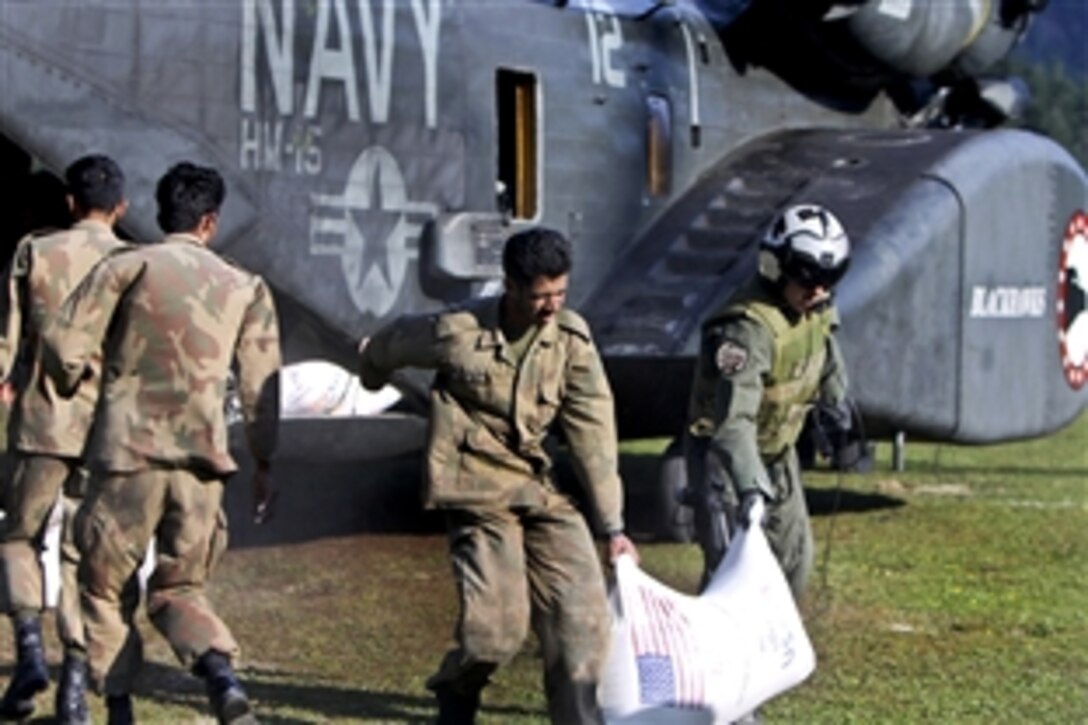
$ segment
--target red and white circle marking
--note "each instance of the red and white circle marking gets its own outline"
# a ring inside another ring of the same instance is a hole
[[[1057,323],[1061,358],[1065,377],[1072,388],[1077,391],[1088,382],[1088,308],[1072,311],[1066,310],[1066,302],[1069,298],[1072,270],[1076,270],[1076,284],[1088,295],[1088,215],[1082,209],[1072,215],[1066,228],[1059,260],[1058,287],[1056,298]],[[1070,319],[1071,313],[1076,319]]]

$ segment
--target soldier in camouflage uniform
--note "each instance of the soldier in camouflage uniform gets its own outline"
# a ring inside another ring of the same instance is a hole
[[[73,163],[66,172],[69,205],[76,222],[69,230],[26,236],[18,245],[7,280],[8,308],[4,339],[0,341],[0,380],[9,381],[15,372],[17,393],[10,441],[18,462],[6,498],[7,524],[0,545],[0,598],[14,625],[18,663],[0,704],[1,717],[22,718],[34,712],[34,695],[47,687],[48,678],[41,638],[40,614],[43,608],[43,579],[40,560],[48,519],[64,486],[63,507],[62,585],[57,613],[58,635],[66,650],[56,700],[57,720],[63,723],[89,722],[85,699],[86,655],[76,579],[77,552],[71,537],[71,523],[84,478],[79,465],[97,397],[97,387],[87,384],[69,399],[59,394],[51,380],[43,375],[39,334],[61,303],[99,260],[124,246],[112,230],[126,210],[123,174],[115,162],[104,156],[87,156]]]
[[[701,349],[693,384],[685,443],[689,480],[694,487],[696,535],[704,555],[704,585],[724,555],[731,525],[746,525],[755,500],[762,497],[767,505],[763,526],[795,596],[800,597],[812,567],[813,539],[794,447],[809,407],[818,400],[835,406],[846,398],[846,372],[833,333],[838,321],[830,293],[849,265],[849,242],[838,220],[829,211],[814,205],[799,205],[788,208],[773,222],[760,247],[760,274],[703,324]]]
[[[609,619],[603,575],[588,524],[565,491],[559,490],[544,441],[554,420],[560,423],[591,509],[609,536],[611,558],[636,550],[623,531],[621,483],[618,474],[612,393],[585,321],[563,306],[571,263],[569,243],[555,231],[533,228],[510,237],[504,250],[505,293],[500,297],[478,299],[438,314],[400,318],[362,344],[361,377],[366,388],[379,389],[396,369],[406,366],[435,369],[424,505],[445,510],[452,568],[460,600],[460,615],[455,634],[457,643],[428,682],[439,701],[439,723],[473,723],[482,690],[495,670],[518,653],[531,623],[542,646],[545,685],[551,722],[567,725],[600,721],[594,693],[607,642]]]
[[[218,213],[225,194],[224,182],[216,170],[182,163],[173,167],[157,184],[158,222],[167,235],[162,243],[116,253],[96,267],[70,297],[44,335],[47,369],[63,392],[77,390],[94,371],[90,364],[100,345],[104,349],[102,397],[86,456],[93,472],[87,496],[76,520],[76,540],[82,556],[79,574],[92,684],[106,695],[111,722],[132,722],[131,686],[142,662],[142,645],[133,623],[134,603],[123,594],[132,584],[152,536],[157,549],[156,567],[148,583],[147,608],[151,622],[166,638],[181,662],[206,681],[208,695],[219,722],[252,721],[249,704],[231,666],[240,649],[226,625],[214,614],[204,587],[227,543],[227,524],[221,507],[224,481],[237,467],[228,450],[223,402],[233,359],[237,361],[237,381],[250,449],[257,463],[252,492],[259,511],[270,500],[268,474],[278,426],[279,329],[270,291],[261,278],[229,264],[207,248],[218,228]]]

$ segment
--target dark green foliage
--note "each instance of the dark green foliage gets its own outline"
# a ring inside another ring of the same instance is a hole
[[[1067,149],[1078,159],[1082,166],[1088,167],[1088,74],[1072,75],[1060,61],[1043,64],[1013,61],[1008,64],[1008,72],[1024,79],[1031,91],[1032,99],[1024,121],[1026,127],[1048,135]]]
[[[1088,79],[1088,3],[1083,0],[1049,0],[1044,11],[1035,17],[1022,43],[1016,50],[1015,55],[1019,59],[1046,65],[1057,64],[1064,65],[1074,77],[1084,80]]]

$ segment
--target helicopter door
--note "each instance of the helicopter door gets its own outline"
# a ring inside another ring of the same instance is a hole
[[[651,94],[646,97],[647,123],[647,130],[646,146],[647,150],[646,189],[651,197],[667,196],[671,189],[672,121],[670,103],[666,97],[656,94]]]
[[[534,219],[539,213],[537,80],[535,74],[499,68],[496,77],[498,124],[498,170],[500,210],[516,219]]]

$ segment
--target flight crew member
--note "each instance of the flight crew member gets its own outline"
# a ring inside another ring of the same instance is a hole
[[[690,399],[686,445],[689,479],[695,487],[695,533],[704,555],[704,584],[708,581],[726,551],[730,525],[749,523],[749,514],[757,497],[767,502],[763,527],[796,599],[800,597],[812,567],[813,540],[795,446],[809,408],[816,402],[838,407],[845,399],[847,381],[842,359],[834,334],[839,316],[832,303],[832,291],[849,266],[850,248],[846,232],[833,214],[820,206],[804,204],[791,206],[774,219],[760,245],[758,275],[703,323],[701,348]]]
[[[562,234],[535,227],[512,236],[503,248],[504,290],[502,296],[477,299],[437,314],[401,317],[362,343],[360,375],[365,388],[380,389],[398,368],[410,366],[437,370],[432,388],[425,505],[445,511],[451,563],[461,605],[453,648],[427,683],[438,699],[439,723],[473,723],[481,693],[494,671],[518,653],[531,622],[543,650],[545,688],[551,722],[567,725],[600,721],[595,692],[609,633],[609,613],[602,570],[587,520],[555,479],[545,440],[552,422],[560,422],[591,511],[608,534],[610,557],[638,553],[624,532],[612,393],[586,322],[564,304],[571,264],[571,248]]]
[[[41,556],[49,517],[63,488],[62,580],[57,612],[58,636],[64,647],[64,659],[56,695],[56,717],[60,723],[89,722],[85,699],[86,653],[76,577],[78,554],[72,539],[72,520],[85,478],[80,463],[98,392],[94,385],[82,386],[74,397],[63,397],[42,370],[40,332],[68,295],[98,261],[126,245],[114,235],[113,228],[126,211],[123,173],[117,164],[107,156],[93,155],[79,159],[66,169],[67,199],[75,224],[66,230],[28,236],[19,242],[7,280],[8,306],[4,340],[0,341],[0,379],[10,382],[16,369],[14,417],[10,429],[10,444],[18,459],[6,498],[7,524],[0,542],[0,582],[4,609],[14,624],[17,663],[0,703],[0,718],[28,718],[35,708],[34,696],[48,686],[48,676],[42,643],[40,616],[44,607]]]
[[[147,584],[147,612],[152,623],[167,639],[179,661],[204,680],[212,708],[220,722],[251,722],[250,704],[231,666],[240,648],[205,596],[205,585],[228,542],[222,503],[224,479],[238,469],[228,450],[223,400],[233,359],[237,361],[237,386],[246,422],[246,436],[257,465],[252,489],[258,510],[269,502],[269,462],[275,446],[278,424],[278,374],[280,359],[277,319],[270,291],[262,279],[223,260],[207,247],[216,233],[226,185],[217,171],[184,162],[173,166],[157,184],[158,222],[167,236],[161,243],[116,253],[99,264],[73,293],[44,334],[47,370],[65,392],[81,387],[93,370],[89,365],[97,349],[104,349],[102,395],[87,455],[92,471],[88,494],[76,518],[75,535],[82,557],[79,573],[92,686],[106,695],[111,724],[132,721],[131,688],[142,661],[142,645],[133,620],[135,603],[123,595],[131,587],[152,537],[156,548],[156,566]]]

